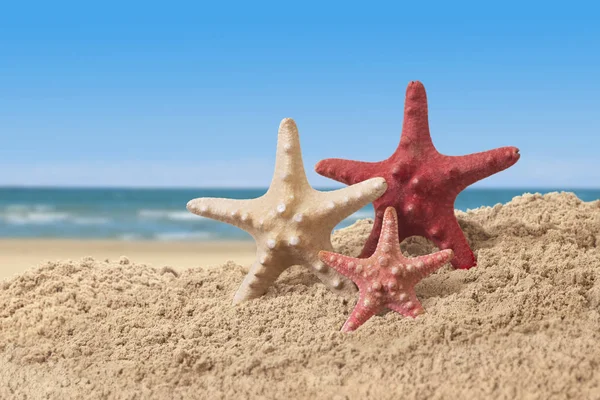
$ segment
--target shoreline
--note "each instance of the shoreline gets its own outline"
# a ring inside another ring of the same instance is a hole
[[[249,265],[255,258],[255,245],[253,241],[211,241],[193,242],[175,241],[171,242],[151,241],[130,241],[86,239],[0,239],[0,280],[8,278],[49,261],[63,261],[70,260],[77,261],[88,256],[100,260],[108,259],[116,262],[122,255],[140,264],[146,264],[153,267],[170,266],[178,270],[201,267],[211,267],[220,265],[227,260],[233,261],[243,266]]]

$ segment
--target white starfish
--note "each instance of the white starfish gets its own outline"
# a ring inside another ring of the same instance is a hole
[[[256,199],[244,200],[213,198],[200,198],[192,200],[187,204],[188,210],[199,215],[234,225],[250,233],[256,241],[257,257],[234,297],[234,304],[262,296],[270,286],[284,270],[293,265],[302,265],[311,268],[318,278],[332,290],[348,298],[355,297],[356,287],[350,280],[319,261],[318,252],[322,250],[332,251],[330,238],[333,228],[345,218],[382,195],[387,188],[384,178],[375,178],[335,191],[323,192],[313,189],[308,183],[303,164],[297,127],[292,119],[287,118],[282,121],[279,128],[275,170],[273,180],[266,194]]]

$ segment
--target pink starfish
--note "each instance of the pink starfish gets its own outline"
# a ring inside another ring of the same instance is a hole
[[[453,257],[453,250],[445,250],[432,254],[408,259],[402,254],[398,237],[398,223],[396,211],[393,207],[389,207],[385,211],[381,236],[376,249],[372,256],[366,259],[362,258],[354,258],[330,252],[320,251],[319,256],[320,260],[351,280],[359,287],[359,299],[354,309],[342,328],[342,332],[349,332],[355,330],[370,318],[386,307],[408,317],[415,317],[425,311],[416,296],[414,287],[421,279],[437,270]]]
[[[455,256],[451,264],[457,268],[469,268],[476,265],[476,259],[454,215],[454,203],[458,194],[468,186],[515,164],[519,158],[518,148],[512,147],[505,147],[479,153],[462,156],[449,156],[439,153],[433,145],[429,130],[426,92],[421,82],[410,82],[407,89],[404,114],[404,121],[400,143],[395,152],[386,160],[379,162],[365,162],[337,159],[328,159],[320,161],[315,168],[318,173],[349,185],[357,183],[373,177],[384,177],[388,185],[386,193],[374,202],[376,214],[374,227],[361,253],[361,258],[370,256],[375,249],[379,236],[384,210],[391,205],[396,209],[400,222],[399,241],[411,236],[422,236],[432,241],[439,249],[453,249]]]

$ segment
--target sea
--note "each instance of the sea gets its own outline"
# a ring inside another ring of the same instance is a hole
[[[250,236],[238,228],[192,214],[186,210],[186,202],[197,197],[219,197],[241,199],[255,198],[264,194],[267,189],[117,189],[99,188],[95,189],[55,188],[0,188],[0,238],[46,238],[136,240],[179,241],[250,240]],[[554,191],[573,191],[584,201],[600,200],[600,189],[563,190],[551,189],[485,189],[473,188],[462,191],[455,203],[455,208],[463,211],[510,201],[513,197],[527,193],[546,193]],[[341,222],[337,228],[345,227],[360,219],[373,217],[373,207],[369,205]]]

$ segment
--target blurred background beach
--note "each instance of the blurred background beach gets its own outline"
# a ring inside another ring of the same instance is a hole
[[[261,196],[267,189],[154,189],[0,188],[0,277],[10,276],[44,260],[75,260],[87,256],[114,260],[125,254],[141,263],[147,263],[157,266],[196,267],[222,264],[224,260],[233,260],[242,264],[249,264],[254,258],[254,245],[249,235],[238,228],[189,213],[185,208],[187,201],[195,197],[219,197],[243,199]],[[528,192],[547,193],[556,189],[468,189],[460,194],[455,204],[456,208],[463,211],[510,201],[513,197]],[[360,219],[373,217],[373,207],[369,205],[343,221],[337,228],[345,227]],[[576,189],[575,193],[584,201],[600,199],[600,190]]]
[[[298,123],[308,178],[314,187],[335,188],[337,184],[312,172],[317,160],[332,157],[375,161],[387,158],[398,143],[402,125],[405,87],[410,80],[422,80],[428,92],[430,129],[436,148],[444,154],[461,155],[504,146],[519,146],[522,155],[518,164],[471,187],[457,198],[456,208],[462,210],[503,203],[522,193],[572,189],[584,200],[600,199],[600,170],[597,159],[600,140],[597,111],[600,107],[598,69],[598,26],[594,13],[575,8],[557,10],[530,5],[491,7],[485,12],[447,2],[422,10],[415,4],[392,4],[359,8],[322,3],[282,11],[280,4],[257,10],[253,3],[230,5],[192,3],[168,7],[135,2],[58,4],[41,2],[34,7],[15,2],[4,5],[0,18],[0,276],[4,277],[47,260],[77,259],[87,255],[100,259],[128,256],[136,262],[181,267],[220,264],[229,258],[244,265],[253,259],[254,246],[245,233],[235,228],[190,214],[184,207],[189,199],[204,196],[247,198],[262,195],[272,175],[277,129],[280,119],[291,116]],[[369,206],[342,222],[341,227],[373,214]]]

